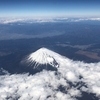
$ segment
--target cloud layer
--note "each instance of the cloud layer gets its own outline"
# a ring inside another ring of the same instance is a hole
[[[7,73],[6,75],[1,75],[0,78],[0,100],[16,100],[14,99],[21,100],[77,100],[78,97],[82,97],[82,92],[85,92],[89,94],[91,93],[93,94],[100,99],[100,63],[86,63],[78,61],[74,61],[62,56],[58,54],[59,58],[59,66],[57,69],[57,71],[52,71],[44,70],[40,72],[33,75],[29,75],[28,73],[24,74],[13,74],[11,75]],[[54,57],[56,61],[57,61],[56,57]]]
[[[88,20],[93,21],[100,21],[100,19],[99,17],[97,18],[98,17],[94,18],[96,17],[91,18],[93,17],[89,18],[83,18],[85,17],[81,18],[68,18],[64,17],[54,18],[56,17],[48,18],[37,18],[39,17],[35,18],[23,18],[25,17],[21,18],[2,18],[1,16],[0,23],[1,24],[7,24],[16,23],[20,23],[19,25],[21,25],[21,23],[39,23],[48,22],[75,22],[88,21]]]

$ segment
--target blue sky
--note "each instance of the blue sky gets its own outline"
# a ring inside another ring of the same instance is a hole
[[[100,0],[0,0],[0,17],[8,17],[12,16],[13,17],[99,17],[100,15]]]

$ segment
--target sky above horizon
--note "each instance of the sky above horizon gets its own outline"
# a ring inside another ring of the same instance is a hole
[[[100,15],[100,0],[0,0],[0,17],[99,17]]]

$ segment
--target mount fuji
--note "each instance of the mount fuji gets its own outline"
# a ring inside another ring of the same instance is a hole
[[[27,63],[29,63],[29,65],[34,67],[35,68],[36,68],[41,65],[47,65],[45,66],[49,65],[53,67],[57,68],[62,65],[65,64],[68,59],[67,57],[66,59],[66,57],[59,54],[55,52],[43,47],[44,48],[41,48],[28,56],[26,60]]]

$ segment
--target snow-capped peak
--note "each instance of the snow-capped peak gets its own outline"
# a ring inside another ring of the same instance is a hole
[[[46,64],[47,65],[48,64],[53,66],[54,67],[58,67],[61,61],[62,62],[65,58],[65,57],[60,55],[57,53],[50,50],[46,48],[40,48],[40,49],[29,55],[28,60],[27,58],[28,62],[32,63],[30,64],[35,64],[36,66],[35,67],[41,64],[41,65]]]

